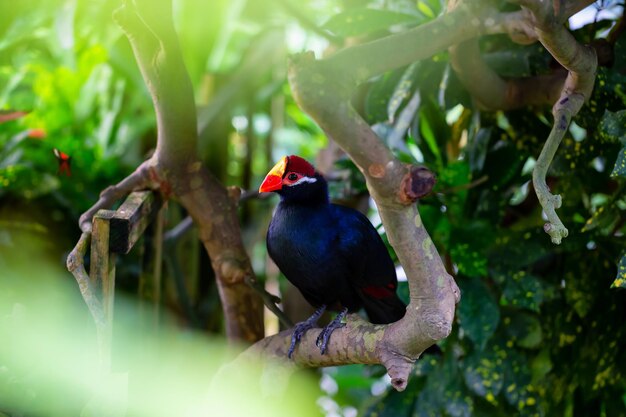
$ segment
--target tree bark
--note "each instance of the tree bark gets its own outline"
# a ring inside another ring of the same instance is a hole
[[[236,201],[230,198],[227,191],[202,164],[197,157],[198,127],[192,85],[185,67],[171,16],[171,1],[134,0],[126,2],[115,14],[115,18],[128,37],[149,90],[157,116],[158,135],[156,152],[151,159],[150,168],[152,180],[164,194],[174,196],[191,215],[199,229],[200,238],[210,258],[216,277],[221,298],[226,322],[226,332],[229,339],[251,343],[263,337],[262,304],[260,297],[245,283],[246,278],[254,277],[253,271],[241,239],[236,210]]]

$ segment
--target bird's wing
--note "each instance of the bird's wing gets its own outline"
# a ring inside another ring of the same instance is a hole
[[[383,241],[377,231],[366,216],[355,210],[340,206],[335,206],[338,213],[339,225],[338,230],[340,234],[340,249],[341,255],[352,270],[351,277],[354,286],[367,292],[370,287],[373,295],[378,291],[382,295],[388,291],[395,292],[397,281],[394,264]]]
[[[395,266],[384,243],[376,230],[367,218],[359,212],[346,208],[337,208],[341,224],[338,228],[341,232],[341,255],[350,267],[349,277],[352,287],[355,288],[370,319],[374,323],[389,323],[397,321],[405,315],[405,305],[396,295],[397,281]]]

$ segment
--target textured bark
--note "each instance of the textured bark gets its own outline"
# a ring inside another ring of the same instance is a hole
[[[151,95],[157,116],[158,136],[156,151],[152,159],[151,170],[152,178],[166,194],[171,193],[188,211],[198,226],[201,240],[211,260],[216,276],[225,316],[227,336],[232,340],[253,342],[263,337],[262,304],[260,297],[245,283],[245,279],[254,275],[242,242],[236,212],[236,203],[229,196],[226,188],[209,173],[197,158],[197,119],[192,86],[184,64],[171,16],[171,0],[160,0],[157,4],[150,0],[137,0],[131,3],[127,1],[116,13],[116,19],[128,37]]]
[[[540,75],[515,79],[503,79],[485,63],[481,56],[477,39],[472,39],[449,48],[451,64],[464,86],[476,100],[479,106],[488,110],[510,110],[530,106],[552,105],[558,100],[568,73],[566,70],[556,70],[549,74]],[[537,29],[537,17],[530,9],[524,9],[515,16],[513,21],[507,25],[505,31],[514,42],[525,44],[539,40],[540,33]],[[559,7],[559,14],[553,22],[561,25],[571,16],[593,2],[588,0],[565,2],[564,7]],[[464,1],[450,1],[447,6],[450,11],[454,10],[462,5]],[[553,10],[557,6],[550,5],[546,2],[545,8]],[[554,4],[560,4],[556,0]]]
[[[558,99],[567,74],[566,70],[556,70],[549,74],[545,74],[529,77],[514,79],[503,79],[485,63],[480,54],[477,40],[473,39],[450,48],[450,57],[452,66],[460,80],[481,108],[488,110],[509,110],[521,108],[527,106],[538,106],[552,104]]]
[[[297,54],[290,62],[289,79],[295,100],[351,158],[364,174],[369,190],[377,205],[390,242],[407,274],[410,292],[410,303],[404,318],[390,325],[372,325],[355,316],[350,316],[346,326],[333,332],[326,355],[321,355],[315,343],[319,330],[308,331],[294,352],[292,365],[321,366],[355,363],[380,363],[386,367],[395,389],[402,390],[406,387],[412,364],[427,347],[448,335],[451,330],[456,304],[460,299],[459,288],[447,272],[435,247],[423,225],[414,200],[422,194],[418,185],[433,178],[418,167],[411,167],[397,160],[350,104],[351,96],[358,84],[379,73],[405,65],[485,33],[507,33],[515,39],[527,42],[537,38],[551,45],[550,37],[536,27],[536,14],[525,10],[509,13],[499,13],[479,3],[472,3],[471,7],[461,4],[453,10],[429,23],[405,32],[369,43],[347,48],[326,59],[316,61],[312,53]],[[513,100],[543,103],[554,98],[556,88],[551,83],[570,85],[570,76],[540,79],[543,86],[550,84],[548,93],[532,93],[527,96],[516,90],[526,86],[524,82],[510,86],[490,75],[497,84],[493,89],[497,105],[505,105]],[[261,355],[284,359],[290,343],[291,331],[286,331],[256,343],[242,356],[247,358]],[[564,14],[582,7],[582,1],[573,6],[563,9]],[[559,45],[562,40],[554,40],[553,45]]]
[[[568,231],[559,218],[555,210],[561,207],[561,196],[551,194],[545,179],[550,164],[557,150],[561,140],[567,131],[571,120],[579,111],[584,103],[591,95],[596,75],[597,65],[597,57],[595,51],[592,47],[579,44],[570,32],[565,28],[564,24],[567,19],[569,10],[577,10],[572,7],[568,9],[549,5],[539,0],[524,0],[519,2],[533,13],[535,26],[541,43],[563,67],[569,71],[560,95],[552,109],[554,119],[552,129],[533,170],[533,186],[549,222],[544,225],[544,229],[550,236],[553,244],[560,244],[562,239],[568,236]],[[561,4],[555,0],[554,5]]]
[[[236,202],[229,195],[225,187],[211,175],[198,159],[197,152],[198,139],[196,110],[191,82],[184,64],[171,16],[171,0],[127,0],[115,13],[114,17],[129,39],[142,74],[151,95],[157,117],[158,136],[156,150],[153,156],[122,182],[103,191],[100,200],[80,218],[81,230],[88,232],[91,227],[91,218],[98,209],[109,207],[117,200],[134,190],[148,188],[160,191],[164,196],[177,198],[198,225],[202,242],[212,262],[225,314],[227,336],[231,340],[251,343],[263,337],[263,323],[262,300],[246,282],[254,280],[253,272],[242,242],[236,211]]]

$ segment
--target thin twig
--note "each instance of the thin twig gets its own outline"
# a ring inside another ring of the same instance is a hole
[[[485,175],[469,183],[456,186],[445,189],[437,192],[439,194],[450,194],[465,190],[471,189],[476,187],[488,181],[489,177],[488,175]]]
[[[120,182],[115,185],[108,187],[101,192],[99,200],[79,217],[79,226],[83,232],[91,232],[92,217],[101,209],[109,209],[119,200],[125,197],[133,191],[149,188],[150,183],[147,172],[149,168],[149,161],[144,161],[138,168]]]
[[[343,39],[334,35],[331,33],[321,28],[316,24],[305,14],[298,8],[302,5],[295,6],[288,0],[277,0],[278,4],[282,6],[286,11],[298,20],[303,27],[310,30],[320,36],[324,38],[334,45],[339,46],[343,44]]]
[[[84,264],[84,258],[87,251],[90,246],[91,236],[91,232],[83,232],[77,244],[67,257],[66,264],[67,268],[74,276],[79,286],[80,291],[83,298],[88,307],[91,314],[98,329],[104,329],[106,321],[102,304],[96,295],[96,291],[86,271]],[[98,334],[102,334],[99,330]]]
[[[276,315],[283,325],[289,328],[293,327],[293,323],[286,315],[278,306],[281,301],[279,297],[274,295],[270,293],[264,288],[263,284],[258,281],[250,276],[246,278],[245,282],[259,294],[263,300],[265,305],[270,311]]]

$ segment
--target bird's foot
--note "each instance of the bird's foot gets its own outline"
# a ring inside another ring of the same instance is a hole
[[[301,339],[304,334],[310,329],[316,326],[317,322],[326,309],[326,305],[323,305],[318,309],[306,320],[302,322],[297,323],[294,327],[291,339],[291,343],[288,352],[288,357],[290,360],[297,344]]]
[[[328,343],[330,339],[332,332],[337,329],[345,326],[346,324],[342,322],[348,311],[347,307],[340,312],[326,327],[322,329],[316,341],[316,345],[320,348],[321,354],[325,354],[327,350]]]

